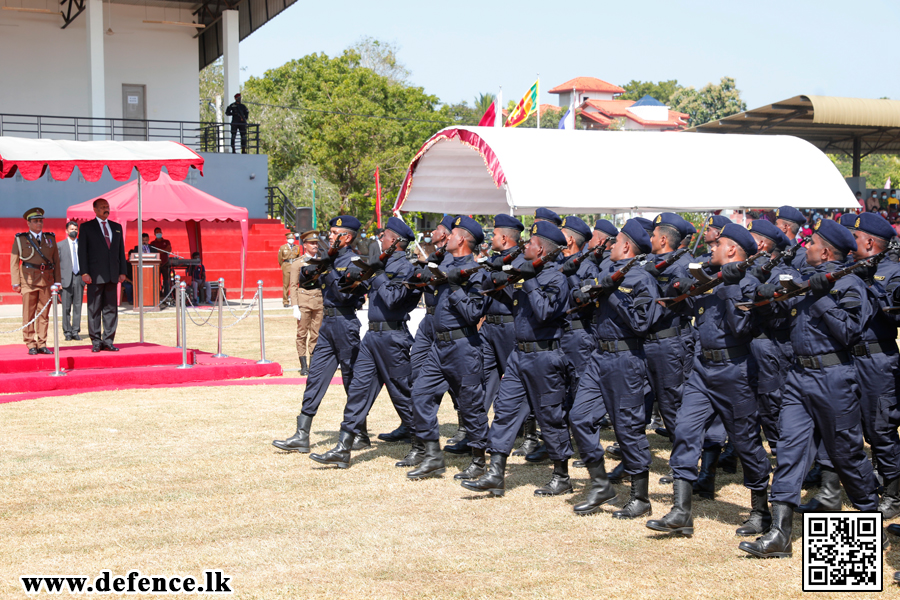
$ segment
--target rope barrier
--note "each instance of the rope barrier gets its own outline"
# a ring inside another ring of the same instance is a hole
[[[0,334],[9,334],[18,332],[23,330],[33,324],[48,308],[52,302],[52,297],[35,316],[31,321],[27,323],[16,329],[8,331],[0,331]]]
[[[258,301],[260,295],[258,290],[252,299],[250,304],[243,314],[233,323],[227,326],[224,326],[223,329],[227,329],[236,325],[243,320],[247,318]],[[225,296],[223,291],[223,298],[227,303],[227,296]],[[229,306],[229,310],[234,316],[234,313]]]

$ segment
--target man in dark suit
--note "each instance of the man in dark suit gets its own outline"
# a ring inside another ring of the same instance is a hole
[[[80,275],[82,275],[78,258],[78,224],[74,221],[69,221],[66,226],[67,237],[58,243],[62,290],[63,329],[66,341],[81,340],[79,333],[80,329],[83,296],[85,284]]]
[[[107,200],[99,198],[93,202],[93,208],[97,218],[86,223],[82,226],[78,242],[78,253],[79,265],[83,273],[82,278],[87,287],[89,333],[93,344],[93,352],[120,350],[113,344],[116,330],[118,314],[116,292],[118,283],[122,283],[126,277],[126,261],[122,228],[119,224],[108,220],[110,210]]]

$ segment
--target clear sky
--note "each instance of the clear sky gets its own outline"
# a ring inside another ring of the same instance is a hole
[[[759,0],[755,2],[721,0],[558,3],[523,1],[502,3],[459,1],[311,2],[300,0],[240,44],[241,77],[257,76],[292,59],[319,51],[334,56],[366,35],[398,44],[400,61],[412,72],[411,82],[448,103],[465,100],[471,104],[478,93],[495,93],[502,85],[505,102],[518,99],[541,73],[541,103],[555,103],[557,98],[545,91],[576,76],[592,76],[620,85],[632,80],[678,80],[679,84],[700,87],[727,75],[735,78],[749,109],[803,94],[900,99],[900,0]]]

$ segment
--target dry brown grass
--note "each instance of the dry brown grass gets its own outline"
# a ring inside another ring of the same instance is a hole
[[[302,390],[294,385],[263,385],[92,393],[0,405],[0,597],[22,598],[19,575],[83,574],[93,577],[103,568],[122,575],[137,567],[145,574],[200,575],[204,569],[221,568],[232,578],[237,597],[244,598],[734,598],[776,598],[801,596],[801,551],[797,543],[793,559],[762,561],[746,557],[732,532],[746,516],[749,498],[737,475],[722,475],[718,501],[695,503],[696,535],[691,539],[658,537],[640,522],[619,522],[604,514],[579,519],[570,508],[582,495],[587,473],[573,469],[578,494],[548,499],[535,498],[532,491],[549,478],[550,467],[528,465],[520,458],[510,459],[507,496],[497,499],[475,497],[451,479],[468,459],[448,455],[449,472],[442,478],[411,483],[393,464],[406,453],[403,445],[385,443],[355,454],[349,471],[321,467],[304,456],[278,452],[269,442],[291,434]],[[333,446],[345,397],[340,386],[331,388],[313,425],[314,452]],[[296,367],[291,317],[273,312],[267,320],[267,353],[286,367]],[[655,457],[651,487],[655,517],[667,513],[671,487],[655,483],[666,468],[667,449],[651,434]],[[255,316],[230,331],[225,352],[248,357],[257,354]],[[385,394],[381,394],[368,421],[373,434],[394,428],[398,420]],[[148,318],[147,341],[171,344],[174,336],[166,317]],[[189,344],[214,351],[215,331],[203,332],[194,327],[188,333]],[[885,561],[885,593],[896,593],[888,579],[900,565],[900,551],[890,550]],[[454,416],[449,401],[441,409],[442,435],[452,435]],[[119,342],[136,339],[136,322],[123,318]],[[629,489],[619,485],[620,505]],[[19,341],[6,335],[0,343]]]

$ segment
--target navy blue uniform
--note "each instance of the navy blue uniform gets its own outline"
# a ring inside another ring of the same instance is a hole
[[[354,368],[354,378],[350,385],[341,429],[355,435],[363,432],[363,424],[382,386],[386,386],[393,404],[404,426],[413,427],[411,400],[412,374],[410,356],[410,350],[413,340],[408,328],[409,312],[415,308],[422,290],[410,290],[401,283],[411,276],[413,269],[404,252],[397,252],[390,257],[383,272],[357,287],[368,289],[369,305],[369,330],[363,338]]]
[[[445,282],[436,289],[436,302],[432,321],[434,340],[415,378],[412,392],[413,418],[417,437],[426,442],[439,441],[437,413],[441,398],[446,390],[456,397],[469,446],[473,448],[485,448],[487,432],[487,417],[483,401],[483,358],[481,341],[476,327],[491,301],[481,293],[485,277],[481,271],[475,273],[457,290]],[[443,269],[455,268],[466,269],[476,266],[471,255],[452,258],[444,264]]]
[[[323,294],[324,317],[319,332],[319,338],[310,360],[310,366],[303,398],[301,413],[308,416],[315,416],[336,369],[340,365],[344,391],[349,392],[354,366],[359,349],[360,339],[359,333],[360,323],[355,313],[364,303],[364,296],[354,293],[344,293],[339,290],[345,284],[340,281],[355,255],[347,246],[338,252],[331,269],[319,277],[318,282]]]
[[[515,284],[513,305],[516,346],[510,355],[494,406],[494,418],[490,429],[487,450],[493,454],[509,455],[513,447],[516,435],[529,413],[533,412],[538,422],[550,457],[554,460],[566,460],[573,454],[566,424],[566,389],[572,375],[570,364],[559,344],[565,324],[565,313],[568,307],[568,283],[556,264],[552,260],[533,278]]]
[[[562,348],[573,367],[575,375],[570,385],[570,397],[574,399],[580,377],[586,368],[591,355],[596,349],[596,341],[591,330],[591,323],[593,315],[593,305],[589,305],[583,309],[566,317],[566,324],[562,339]],[[593,280],[599,276],[599,270],[597,264],[588,258],[580,264],[576,273],[567,278],[570,290],[578,289],[584,280]],[[566,259],[570,260],[582,256],[583,252],[578,251]],[[606,412],[601,410],[600,416]]]
[[[509,356],[515,344],[515,332],[513,324],[513,287],[509,286],[492,299],[485,316],[485,320],[479,332],[482,342],[484,361],[485,410],[489,410],[499,390],[501,379],[506,372]],[[495,254],[492,258],[509,255],[517,250],[516,246]],[[513,267],[523,261],[522,256],[517,256],[511,263]]]
[[[704,433],[719,417],[743,465],[744,486],[757,491],[766,489],[771,468],[761,442],[759,413],[755,390],[757,367],[750,350],[754,322],[752,313],[735,308],[736,302],[753,298],[759,281],[746,274],[738,285],[721,285],[694,299],[695,324],[699,342],[693,370],[686,383],[681,405],[677,413],[677,423],[670,463],[675,478],[693,482],[698,478],[697,467],[704,441]]]
[[[597,408],[598,403],[603,402],[612,422],[623,457],[625,473],[632,475],[648,472],[651,459],[644,428],[646,424],[644,398],[647,381],[642,339],[659,319],[662,309],[656,301],[659,297],[656,280],[640,266],[635,266],[626,275],[620,286],[608,297],[595,302],[592,331],[598,342],[598,349],[593,352],[579,383],[570,415],[572,430],[582,458],[586,464],[598,463],[605,453],[599,443],[599,429],[595,415],[603,411]],[[593,284],[624,266],[628,260],[606,263]]]
[[[860,409],[860,389],[849,349],[860,342],[865,326],[874,314],[865,284],[852,273],[838,280],[829,294],[818,296],[811,292],[786,301],[770,303],[762,314],[791,315],[791,343],[794,354],[794,364],[788,374],[779,421],[778,459],[770,496],[772,501],[798,506],[801,498],[801,486],[814,454],[814,433],[819,436],[852,503],[860,510],[876,510],[878,505],[873,467],[865,454]],[[806,280],[816,272],[829,272],[843,266],[835,261],[817,267],[806,269],[803,276]]]

